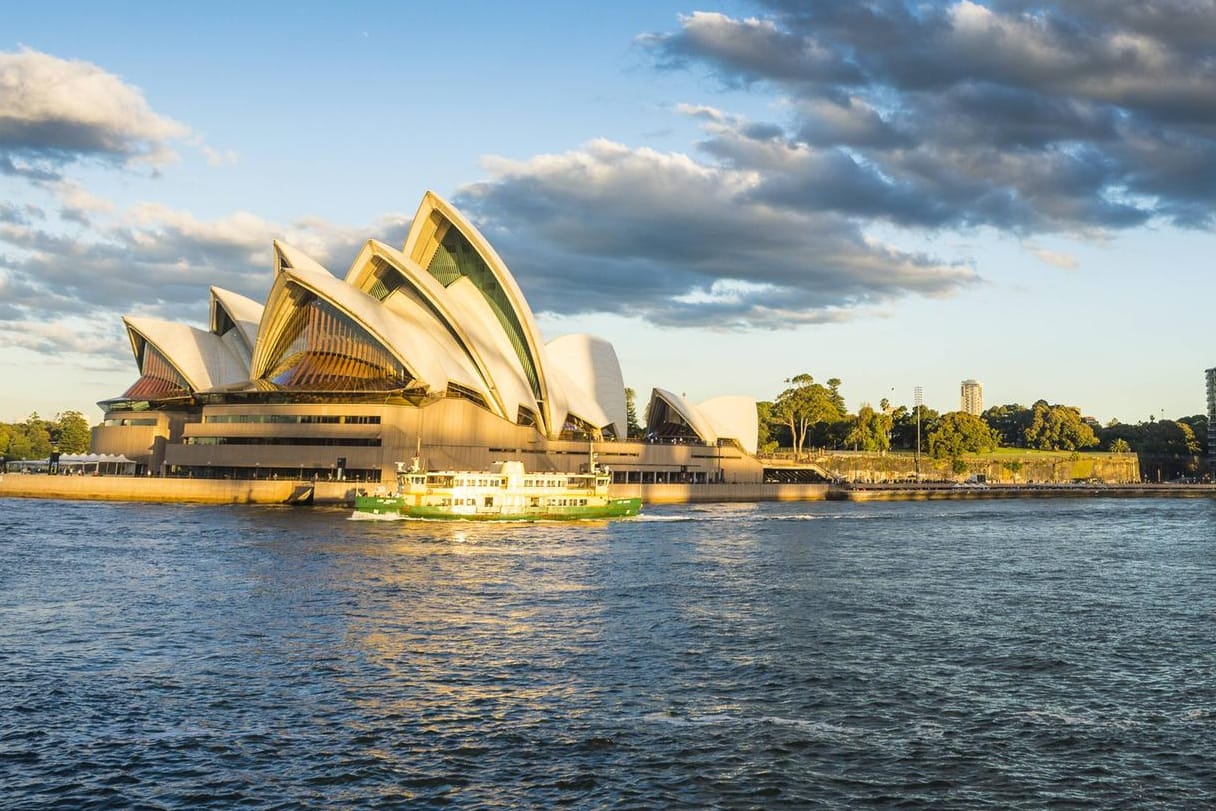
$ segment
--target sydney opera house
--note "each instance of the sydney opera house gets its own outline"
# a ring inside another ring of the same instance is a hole
[[[397,463],[418,455],[430,469],[484,469],[493,461],[520,459],[529,470],[575,471],[587,464],[589,447],[622,483],[760,481],[755,401],[746,397],[719,397],[698,405],[662,388],[653,390],[646,410],[646,437],[628,439],[623,375],[612,344],[590,335],[567,335],[545,343],[520,288],[493,248],[461,213],[429,191],[424,197],[401,250],[369,240],[342,279],[285,243],[274,242],[274,278],[265,304],[212,286],[208,328],[133,316],[123,318],[140,376],[122,395],[100,403],[106,419],[93,433],[93,452],[125,454],[150,474],[195,477],[390,480]]]

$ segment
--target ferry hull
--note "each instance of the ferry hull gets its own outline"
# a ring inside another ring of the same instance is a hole
[[[358,496],[355,503],[355,512],[378,516],[396,515],[406,518],[437,520],[489,521],[565,521],[631,517],[639,514],[642,504],[641,498],[613,498],[603,504],[579,506],[552,506],[514,511],[487,509],[479,510],[471,507],[461,510],[446,507],[411,504],[404,499],[396,497]]]

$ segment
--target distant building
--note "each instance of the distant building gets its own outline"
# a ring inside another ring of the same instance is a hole
[[[982,384],[977,380],[962,380],[960,396],[960,411],[979,417],[983,411],[983,395]]]
[[[1208,455],[1216,467],[1216,368],[1206,369],[1206,382],[1208,426]]]

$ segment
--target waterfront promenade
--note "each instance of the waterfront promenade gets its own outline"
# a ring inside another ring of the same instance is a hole
[[[646,504],[659,504],[837,500],[841,501],[958,500],[1091,497],[1122,498],[1157,497],[1216,497],[1216,484],[1136,484],[1102,485],[1084,484],[962,485],[945,483],[905,484],[817,484],[725,483],[721,484],[642,484],[614,486],[614,493],[623,497],[641,497]],[[335,481],[316,482],[285,480],[229,480],[116,476],[91,477],[12,474],[0,474],[0,497],[151,502],[166,503],[267,504],[314,503],[320,505],[352,504],[357,488],[369,486]]]

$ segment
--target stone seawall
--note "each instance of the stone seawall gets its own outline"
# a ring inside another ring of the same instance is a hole
[[[1110,484],[1133,484],[1141,482],[1141,469],[1136,454],[1049,452],[1022,452],[1007,450],[992,454],[967,454],[961,459],[963,469],[956,472],[951,459],[934,459],[926,455],[920,456],[921,481],[963,481],[980,477],[990,483],[1010,484],[1049,483],[1063,484],[1083,480],[1095,480]],[[806,455],[804,461],[830,472],[835,477],[852,482],[913,482],[916,477],[916,459],[912,453],[898,452],[884,454],[840,451]],[[764,460],[767,467],[779,468],[797,465],[793,460],[784,457]]]
[[[1216,485],[1117,485],[1095,486],[1068,485],[957,487],[946,485],[897,486],[831,486],[823,484],[738,483],[693,485],[685,484],[616,485],[612,494],[622,497],[640,497],[645,504],[659,504],[834,500],[869,501],[1077,497],[1216,497]],[[311,502],[320,505],[341,505],[353,503],[357,485],[347,482],[304,482],[277,480],[222,480],[111,476],[87,477],[9,474],[0,475],[0,497],[176,503],[245,504],[287,504],[311,493]]]
[[[1216,485],[1143,484],[1139,485],[1042,485],[1028,486],[1006,485],[980,486],[852,486],[832,487],[828,495],[828,500],[868,501],[974,500],[991,499],[1093,498],[1216,498]]]
[[[347,482],[303,482],[280,480],[227,480],[108,476],[96,477],[8,474],[0,475],[0,497],[17,497],[53,499],[230,504],[286,504],[305,487],[313,488],[313,503],[335,505],[353,503],[357,485]],[[647,504],[820,500],[828,498],[828,485],[772,484],[692,484],[616,485],[611,492],[619,497],[641,497]]]
[[[297,482],[262,480],[216,480],[114,476],[83,476],[25,475],[8,473],[0,476],[0,497],[18,497],[51,499],[230,504],[279,504],[288,502],[298,486]]]

